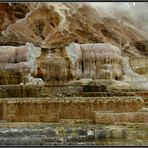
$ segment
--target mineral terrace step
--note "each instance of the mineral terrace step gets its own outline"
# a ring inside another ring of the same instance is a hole
[[[80,92],[76,93],[64,94],[66,96],[70,96],[85,97],[111,97],[116,96],[120,97],[121,96],[135,96],[137,95],[133,92]]]
[[[92,112],[95,111],[107,111],[112,110],[115,112],[136,112],[142,109],[144,105],[143,99],[141,97],[133,96],[124,97],[124,96],[120,97],[116,97],[114,96],[112,97],[62,97],[32,98],[8,98],[0,99],[0,118],[1,120],[5,120],[11,122],[59,122],[60,119],[92,119]]]
[[[50,95],[46,94],[40,94],[40,97],[48,97]]]
[[[145,103],[148,103],[148,98],[145,98],[143,99]]]
[[[122,113],[110,113],[104,112],[106,113],[101,112],[103,113],[99,112],[94,112],[94,122],[97,123],[102,124],[106,124],[110,123],[109,124],[118,122],[122,122],[137,123],[135,122],[140,123],[147,123],[148,121],[148,112],[138,112]]]
[[[148,91],[139,91],[141,92],[136,92],[136,94],[145,98],[148,98]]]
[[[144,102],[144,106],[147,107],[148,107],[148,102]]]

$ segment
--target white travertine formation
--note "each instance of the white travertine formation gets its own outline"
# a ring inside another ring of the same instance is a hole
[[[125,82],[130,85],[130,88],[139,89],[148,89],[148,78],[144,76],[140,75],[132,70],[129,63],[128,58],[123,58],[123,66],[122,64],[124,76],[123,78],[123,82]]]
[[[29,75],[25,77],[24,81],[25,85],[44,85],[44,83],[42,79],[40,78],[35,78],[30,75],[32,74],[29,74]]]
[[[90,44],[78,44],[72,43],[70,46],[66,47],[66,51],[67,55],[71,61],[72,65],[72,68],[75,69],[74,73],[72,74],[76,77],[83,78],[104,79],[121,79],[122,75],[121,65],[122,63],[121,51],[120,49],[116,47],[106,43]]]
[[[5,71],[23,72],[30,71],[31,73],[35,71],[36,67],[35,66],[36,56],[37,58],[40,54],[41,53],[40,48],[35,47],[32,43],[26,43],[26,45],[24,46],[14,47],[16,46],[0,46],[0,70]]]

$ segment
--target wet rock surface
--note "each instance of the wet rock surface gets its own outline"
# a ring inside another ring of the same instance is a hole
[[[67,128],[65,127],[49,127],[45,126],[47,127],[29,128],[8,128],[0,129],[0,145],[60,145],[111,145],[122,145],[124,142],[124,145],[144,145],[146,144],[147,134],[143,135],[140,129],[133,129],[135,128],[130,129],[126,127],[122,127],[108,126],[101,127],[93,126],[86,128],[80,126],[74,127],[76,126],[71,126]],[[140,140],[141,137],[144,140]]]

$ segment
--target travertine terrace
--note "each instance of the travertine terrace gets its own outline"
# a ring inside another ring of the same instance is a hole
[[[118,18],[107,15],[103,9],[95,9],[91,4],[71,3],[0,3],[0,79],[0,121],[0,144],[22,145],[26,144],[37,145],[116,145],[148,145],[148,60],[148,48],[146,31],[144,34],[134,23],[128,22],[124,23]]]

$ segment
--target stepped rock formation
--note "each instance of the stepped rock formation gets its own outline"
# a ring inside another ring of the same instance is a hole
[[[122,77],[122,63],[121,50],[118,48],[109,44],[76,44],[74,43],[67,47],[66,48],[66,53],[64,57],[57,54],[49,53],[49,51],[44,49],[37,48],[30,44],[26,44],[26,46],[15,47],[11,46],[9,48],[5,46],[1,46],[1,57],[0,61],[1,65],[1,70],[11,72],[19,72],[25,75],[30,73],[36,77],[41,78],[46,82],[55,81],[62,81],[64,82],[72,79],[74,80],[82,78],[103,79],[113,79],[120,80]]]
[[[146,9],[148,5],[142,6],[141,3],[135,6],[128,3],[121,4],[121,3],[112,5],[112,8],[98,2],[96,6],[91,3],[83,3],[51,2],[13,3],[0,3],[0,122],[0,145],[5,144],[17,145],[21,144],[54,145],[70,145],[74,144],[83,145],[122,145],[120,144],[145,145],[148,143],[148,135],[147,131],[148,127],[148,91],[148,30],[146,25],[148,21],[142,13],[143,12],[147,13]],[[122,8],[124,4],[126,5],[126,9]],[[130,11],[136,11],[135,15]],[[142,24],[143,18],[146,22]],[[26,128],[23,127],[30,127],[30,129]],[[135,16],[139,17],[137,20]],[[38,128],[34,126],[41,126]],[[82,125],[85,127],[83,130]]]

